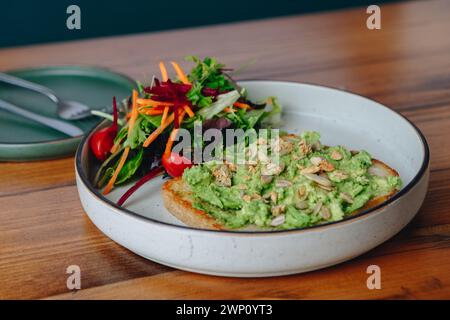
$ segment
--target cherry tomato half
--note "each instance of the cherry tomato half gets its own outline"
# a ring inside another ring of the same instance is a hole
[[[89,142],[91,150],[94,154],[97,159],[103,162],[107,157],[114,143],[114,139],[116,135],[117,131],[113,127],[109,127],[100,130],[94,133],[91,137]]]
[[[105,161],[109,153],[114,144],[114,140],[118,131],[118,110],[116,101],[116,97],[114,95],[113,100],[113,121],[112,125],[106,128],[100,130],[94,133],[91,137],[89,143],[91,150],[94,154],[97,159],[101,161]]]
[[[186,168],[189,168],[193,166],[192,162],[188,159],[187,158],[176,153],[172,153],[168,154],[164,153],[162,159],[162,163],[165,169],[170,176],[175,177],[173,178],[182,176],[183,173]]]

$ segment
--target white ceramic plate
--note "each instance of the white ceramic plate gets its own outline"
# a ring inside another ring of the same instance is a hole
[[[429,153],[426,140],[418,129],[399,114],[378,103],[358,95],[326,87],[288,82],[268,81],[247,81],[239,83],[248,89],[251,99],[258,100],[269,96],[277,96],[284,107],[283,116],[285,130],[296,133],[306,130],[315,130],[321,133],[323,143],[327,145],[344,145],[353,150],[365,149],[373,155],[398,171],[404,183],[402,190],[386,202],[372,209],[342,221],[309,228],[285,231],[260,232],[209,231],[187,227],[173,217],[163,206],[160,190],[163,181],[160,177],[148,183],[136,192],[127,202],[124,209],[114,204],[128,187],[116,188],[106,199],[91,185],[90,180],[93,174],[93,159],[87,144],[90,134],[85,137],[78,149],[76,157],[76,179],[81,202],[86,212],[95,225],[110,238],[139,255],[154,261],[177,268],[207,274],[246,277],[258,277],[289,274],[310,271],[339,263],[360,255],[387,240],[401,230],[415,215],[423,202],[428,185],[429,167]]]

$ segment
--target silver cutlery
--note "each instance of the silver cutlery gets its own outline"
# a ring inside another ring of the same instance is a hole
[[[77,127],[73,125],[60,120],[55,119],[40,115],[21,108],[6,101],[0,99],[0,109],[2,109],[21,116],[37,122],[45,125],[73,137],[83,135],[83,131]]]
[[[42,94],[46,96],[51,100],[57,105],[57,112],[60,117],[67,120],[76,120],[88,117],[92,115],[89,107],[82,103],[75,101],[69,101],[60,99],[52,90],[44,86],[4,73],[0,73],[0,81],[28,89]],[[101,110],[106,112],[108,110]]]

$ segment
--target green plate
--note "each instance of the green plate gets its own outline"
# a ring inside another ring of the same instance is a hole
[[[111,106],[113,95],[120,101],[129,96],[132,89],[136,87],[136,82],[127,77],[105,69],[79,66],[59,66],[11,71],[7,73],[45,86],[52,89],[60,97],[65,100],[73,100],[81,102],[95,109],[100,109],[106,106]],[[0,109],[0,161],[26,161],[56,158],[74,154],[81,137],[69,137],[55,130]],[[57,118],[56,105],[45,96],[35,92],[0,82],[0,98],[28,110],[47,116]],[[95,126],[101,119],[97,117],[91,117],[80,120],[68,121],[86,132]]]

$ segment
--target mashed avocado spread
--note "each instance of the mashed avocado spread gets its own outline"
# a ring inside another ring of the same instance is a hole
[[[230,228],[240,228],[249,225],[255,225],[261,228],[284,229],[301,228],[342,219],[363,206],[372,198],[401,189],[401,179],[396,176],[380,176],[372,174],[369,169],[372,164],[372,158],[367,151],[352,152],[341,146],[325,147],[320,144],[320,135],[315,132],[305,132],[299,136],[291,135],[282,135],[274,145],[260,138],[257,143],[266,146],[266,150],[277,147],[279,152],[279,157],[275,163],[270,159],[258,157],[256,161],[243,164],[235,164],[228,162],[210,161],[185,170],[182,178],[191,188],[195,207],[206,212]]]

